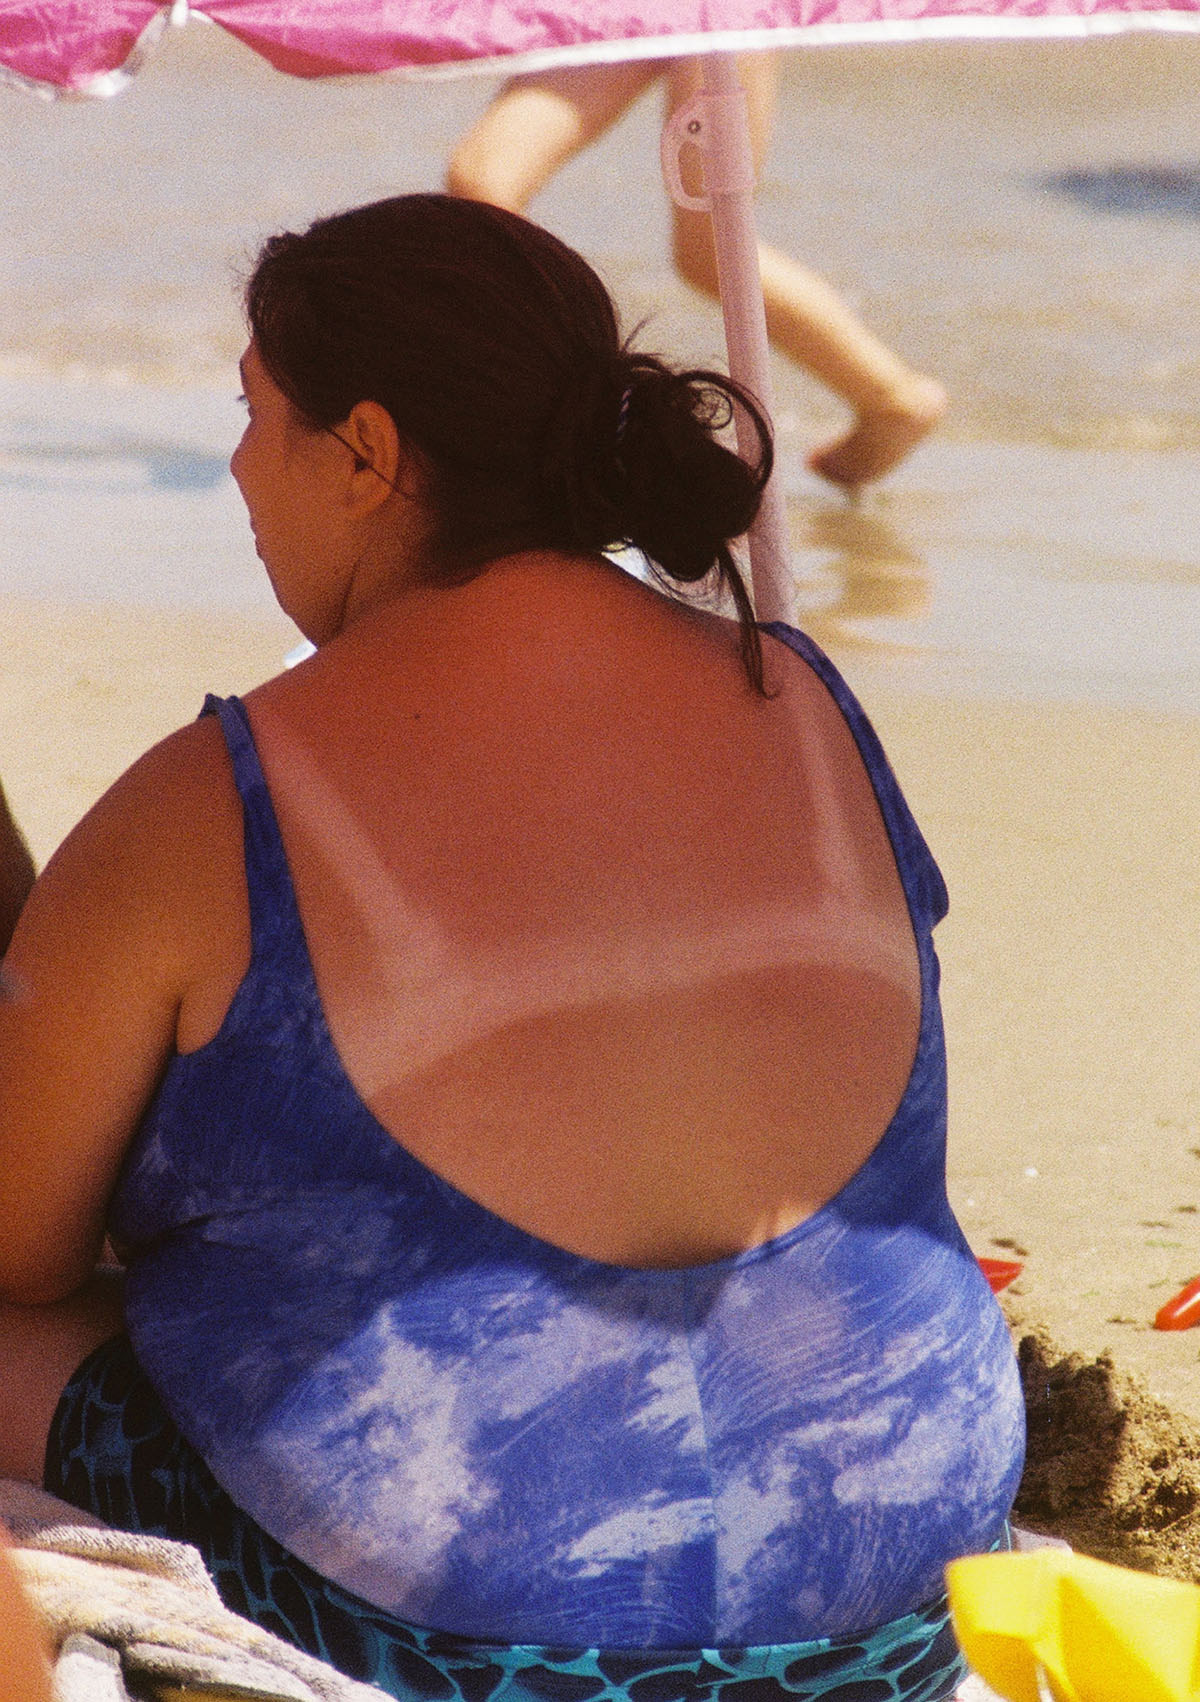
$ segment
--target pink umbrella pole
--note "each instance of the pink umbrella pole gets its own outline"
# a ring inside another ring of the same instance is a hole
[[[662,163],[668,190],[678,205],[711,214],[730,374],[757,399],[769,417],[774,414],[768,344],[753,207],[754,171],[746,100],[732,53],[714,53],[703,57],[704,82],[700,94],[671,115],[663,132]],[[793,595],[786,543],[786,524],[780,483],[773,473],[748,541],[755,608],[759,620],[791,620]],[[682,183],[679,153],[689,144],[703,151],[705,196],[689,196]],[[735,420],[740,451],[750,456],[756,447],[745,416],[739,409]]]

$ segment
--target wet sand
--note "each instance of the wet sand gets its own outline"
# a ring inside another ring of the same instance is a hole
[[[957,443],[938,438],[928,442],[880,488],[851,506],[810,477],[786,472],[798,620],[828,649],[846,658],[861,688],[955,694],[982,700],[1048,701],[1134,707],[1200,716],[1200,493],[1195,455],[1189,451],[1057,448],[1049,444]]]

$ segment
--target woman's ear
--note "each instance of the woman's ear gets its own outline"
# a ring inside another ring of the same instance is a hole
[[[343,441],[353,457],[353,468],[347,488],[347,506],[365,515],[382,506],[397,491],[411,499],[420,495],[415,458],[400,435],[391,416],[382,405],[371,400],[363,400],[356,404],[347,417],[336,429],[337,436]]]

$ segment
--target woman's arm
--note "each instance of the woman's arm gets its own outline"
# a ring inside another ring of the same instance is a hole
[[[90,1276],[100,1251],[107,1204],[132,1135],[175,1047],[180,1012],[229,938],[229,893],[244,897],[241,856],[241,813],[219,729],[212,719],[183,729],[139,760],[98,803],[53,857],[24,906],[6,961],[13,994],[0,1005],[0,1297],[24,1303],[48,1303],[71,1293]]]

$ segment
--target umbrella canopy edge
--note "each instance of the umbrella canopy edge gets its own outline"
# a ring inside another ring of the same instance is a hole
[[[115,63],[93,72],[82,73],[68,82],[58,82],[24,73],[3,62],[3,47],[0,45],[0,88],[9,88],[45,101],[110,99],[124,91],[153,53],[176,15],[168,4],[155,12],[136,35]]]
[[[380,75],[403,80],[509,76],[557,68],[645,59],[688,57],[714,52],[745,52],[784,48],[906,43],[931,40],[1060,39],[1106,36],[1133,31],[1200,33],[1200,0],[1183,0],[1176,6],[1144,11],[1114,7],[1081,14],[1066,12],[974,14],[955,12],[900,18],[872,18],[698,33],[694,32],[606,41],[594,40],[493,55],[462,57],[375,69],[345,69],[306,74],[336,81]],[[161,40],[172,17],[172,7],[164,4],[151,18],[119,63],[65,83],[30,75],[0,61],[0,87],[10,87],[42,99],[109,99],[125,88]],[[193,5],[185,15],[225,29],[268,60],[265,45],[244,34],[230,30],[227,22],[206,12],[202,5]]]

